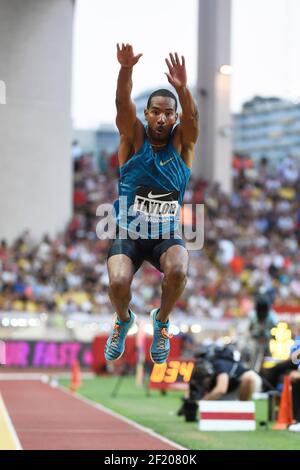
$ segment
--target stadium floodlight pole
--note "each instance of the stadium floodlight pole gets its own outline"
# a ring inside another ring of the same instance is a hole
[[[197,144],[196,156],[192,173],[209,181],[218,182],[222,190],[227,193],[231,193],[232,179],[231,171],[232,149],[232,129],[230,107],[230,93],[232,68],[230,64],[231,30],[231,0],[198,0],[198,66],[196,94],[200,116],[200,137]]]

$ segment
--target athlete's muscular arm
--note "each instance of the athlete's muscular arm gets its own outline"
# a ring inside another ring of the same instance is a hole
[[[118,77],[116,95],[116,103],[117,111],[116,122],[120,135],[120,143],[118,155],[119,159],[119,164],[123,165],[134,152],[135,136],[137,123],[136,108],[131,98],[132,84],[132,73],[133,67],[138,61],[143,54],[134,55],[132,46],[128,44],[120,46],[117,43],[117,57],[121,66]]]
[[[175,89],[178,95],[182,110],[180,117],[180,124],[178,127],[177,136],[174,137],[180,140],[181,147],[181,155],[187,165],[191,167],[194,155],[194,147],[199,134],[198,112],[197,107],[189,90],[187,87],[187,76],[184,57],[182,56],[180,61],[177,53],[174,54],[170,53],[170,60],[166,57],[166,63],[170,72],[166,74],[169,82]]]

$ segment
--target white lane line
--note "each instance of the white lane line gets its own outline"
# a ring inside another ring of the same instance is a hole
[[[0,393],[0,450],[23,450],[14,427],[7,410],[2,397]]]

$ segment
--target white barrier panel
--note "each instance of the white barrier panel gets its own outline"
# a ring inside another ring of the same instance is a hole
[[[255,414],[255,403],[252,401],[204,401],[200,400],[199,403],[199,429],[202,431],[253,431],[256,429]]]

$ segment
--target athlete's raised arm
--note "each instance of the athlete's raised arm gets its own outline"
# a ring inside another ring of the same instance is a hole
[[[138,62],[142,54],[134,54],[132,46],[128,44],[117,45],[117,58],[121,66],[118,77],[116,95],[116,103],[117,111],[116,122],[121,138],[119,153],[119,161],[121,165],[126,162],[130,155],[130,149],[134,143],[135,128],[137,119],[136,114],[136,108],[131,98],[132,84],[132,73],[134,65]]]
[[[181,154],[188,166],[191,166],[194,154],[194,146],[197,140],[199,133],[198,110],[190,91],[187,86],[187,76],[185,64],[185,59],[182,55],[180,60],[177,53],[174,54],[170,53],[168,58],[165,59],[169,71],[166,75],[170,84],[174,87],[178,95],[182,111],[180,115],[180,124],[178,127],[180,141],[182,149]]]

